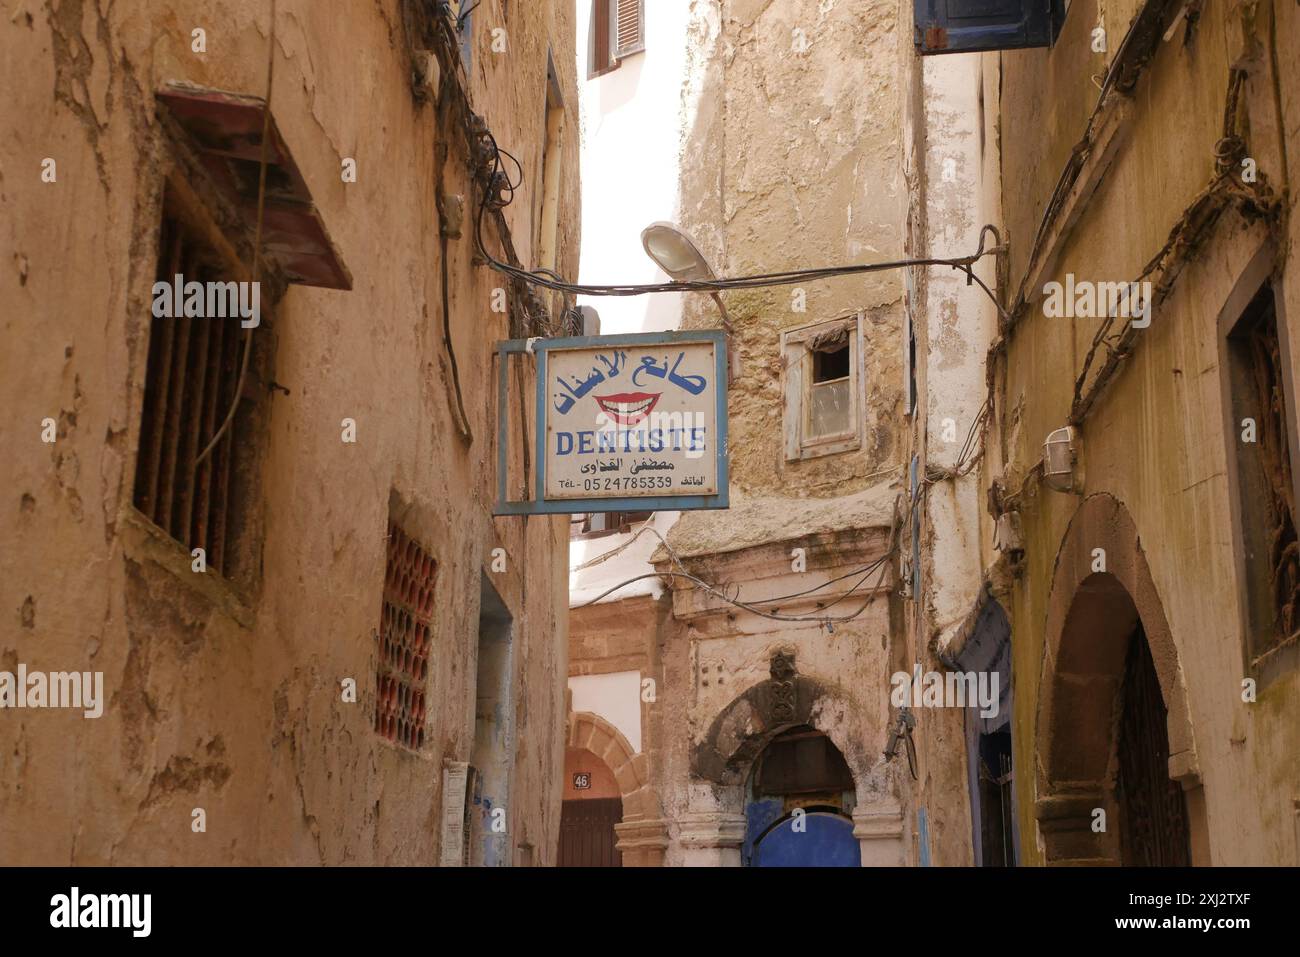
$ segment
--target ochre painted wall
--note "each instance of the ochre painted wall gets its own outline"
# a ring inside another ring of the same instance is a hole
[[[192,582],[188,554],[143,532],[131,516],[163,173],[169,164],[152,91],[172,79],[260,96],[265,92],[270,2],[99,4],[64,0],[0,21],[1,79],[10,104],[0,139],[3,333],[0,363],[6,490],[0,509],[0,667],[103,671],[108,705],[98,721],[55,710],[0,714],[0,861],[29,864],[416,864],[438,860],[442,760],[470,758],[480,583],[485,571],[514,618],[517,749],[509,823],[512,844],[532,844],[538,864],[552,862],[560,814],[566,633],[566,519],[491,519],[495,485],[493,342],[510,335],[506,317],[489,309],[499,275],[472,262],[472,231],[449,242],[451,333],[474,441],[458,437],[442,330],[438,190],[474,199],[461,140],[413,98],[406,23],[399,0],[358,5],[279,0],[275,42],[274,116],[355,283],[351,293],[292,286],[257,335],[275,336],[274,379],[290,391],[273,395],[262,469],[260,580],[242,611]],[[576,273],[579,217],[573,5],[485,2],[476,12],[469,96],[502,145],[523,160],[525,179],[507,217],[520,258],[531,266],[549,46],[565,103],[558,269]],[[428,544],[439,564],[426,745],[418,755],[381,742],[372,728],[375,659],[391,494],[408,530]],[[39,442],[44,417],[61,422],[56,444]],[[341,703],[340,681],[356,679],[360,703]],[[58,182],[41,183],[41,158],[57,158]],[[342,418],[356,419],[357,443],[340,442]],[[342,158],[356,158],[357,182],[341,182]],[[451,152],[440,182],[434,148],[445,141]],[[206,53],[191,52],[191,29],[206,29]],[[207,833],[191,832],[193,808],[206,809]],[[504,28],[508,52],[492,53],[492,28]],[[505,572],[492,572],[492,548],[505,549]]]
[[[1292,330],[1291,368],[1300,369],[1294,331],[1300,312],[1300,267],[1295,258],[1296,228],[1283,217],[1273,234],[1229,211],[1208,234],[1080,429],[1082,495],[1107,491],[1132,514],[1178,653],[1178,663],[1189,701],[1206,807],[1210,861],[1215,864],[1296,864],[1295,799],[1300,796],[1300,675],[1293,669],[1261,690],[1258,704],[1243,704],[1242,609],[1228,471],[1232,434],[1227,435],[1216,319],[1255,251],[1266,241],[1280,249],[1277,293]],[[1204,5],[1193,42],[1161,42],[1131,97],[1132,115],[1112,166],[1061,245],[1058,263],[1042,280],[1064,281],[1066,272],[1092,281],[1134,280],[1164,243],[1185,207],[1213,176],[1231,64],[1241,55],[1250,73],[1241,97],[1247,150],[1276,194],[1296,182],[1300,145],[1300,91],[1294,83],[1300,61],[1300,10],[1291,2]],[[1055,181],[1098,98],[1086,76],[1103,72],[1108,58],[1091,52],[1088,36],[1097,22],[1096,2],[1076,0],[1053,50],[1002,53],[1001,145],[1004,218],[1011,247],[1010,299],[1024,279],[1030,245]],[[1025,289],[1031,307],[1012,333],[997,372],[1006,383],[990,440],[994,461],[1006,462],[1018,476],[1037,461],[1048,433],[1068,422],[1076,377],[1098,326],[1095,321],[1045,318],[1041,310],[1041,289]],[[1012,597],[1017,783],[1023,860],[1040,863],[1035,820],[1035,752],[1045,625],[1051,589],[1058,548],[1082,496],[1054,492],[1036,484],[1022,504],[1026,560]],[[1111,57],[1140,3],[1104,5]],[[1294,193],[1282,203],[1294,221]]]

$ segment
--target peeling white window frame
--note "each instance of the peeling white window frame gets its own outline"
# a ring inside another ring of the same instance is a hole
[[[863,314],[859,311],[855,316],[830,320],[822,320],[781,332],[782,387],[784,398],[783,422],[785,461],[792,462],[861,449],[864,441],[864,384],[865,380]],[[807,435],[808,417],[811,411],[813,368],[813,351],[808,345],[815,337],[834,328],[836,324],[849,326],[848,342],[851,353],[849,359],[850,430],[832,435],[812,437]]]

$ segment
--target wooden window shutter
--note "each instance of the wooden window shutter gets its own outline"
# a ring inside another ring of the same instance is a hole
[[[614,0],[616,17],[615,32],[615,59],[645,50],[644,21],[644,0]]]

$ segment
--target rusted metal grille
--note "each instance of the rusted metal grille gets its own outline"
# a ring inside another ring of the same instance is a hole
[[[243,339],[239,318],[155,317],[151,319],[148,363],[133,500],[135,507],[187,549],[203,548],[207,567],[227,576],[235,560],[236,524],[230,517],[236,502],[232,486],[242,463],[237,461],[246,441],[242,419],[237,415],[212,453],[196,468],[195,461],[236,399]],[[191,235],[165,204],[156,279],[170,284],[178,273],[187,282],[227,281],[211,249]]]
[[[1120,816],[1121,863],[1126,866],[1190,866],[1190,844],[1185,799],[1180,785],[1168,777],[1169,749],[1167,731],[1167,712],[1144,631],[1139,623],[1130,643],[1121,693],[1122,707],[1118,738],[1118,773],[1116,790]]]
[[[1286,408],[1281,375],[1281,356],[1273,296],[1269,294],[1261,305],[1259,315],[1243,333],[1250,355],[1251,379],[1262,415],[1259,424],[1259,442],[1260,462],[1268,487],[1266,544],[1275,619],[1273,632],[1255,652],[1261,652],[1291,636],[1297,629],[1297,607],[1300,596],[1300,561],[1294,515],[1295,508],[1286,420]]]
[[[772,741],[760,755],[755,776],[755,794],[760,795],[785,795],[808,794],[852,790],[854,786],[852,775],[842,755],[825,734],[805,727],[799,727],[783,734]]]
[[[426,691],[437,568],[436,563],[418,543],[394,523],[390,522],[381,626],[376,636],[378,645],[377,690],[374,730],[385,739],[412,749],[418,749],[423,746],[426,718]]]
[[[1232,425],[1237,453],[1242,527],[1251,618],[1248,645],[1251,657],[1258,658],[1288,640],[1300,630],[1300,546],[1297,541],[1287,410],[1282,374],[1283,366],[1272,286],[1266,286],[1251,304],[1229,337],[1234,418]],[[1245,430],[1254,421],[1256,434],[1251,442]]]

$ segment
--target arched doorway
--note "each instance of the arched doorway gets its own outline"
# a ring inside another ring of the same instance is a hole
[[[900,866],[908,861],[905,821],[895,782],[879,760],[879,744],[885,732],[835,686],[797,671],[793,648],[778,645],[769,652],[769,679],[747,687],[717,714],[703,737],[692,745],[690,764],[692,786],[687,811],[678,815],[678,836],[687,866],[741,866],[752,861],[754,846],[771,826],[790,816],[792,834],[795,802],[780,794],[754,794],[755,764],[776,738],[804,733],[830,740],[835,757],[852,771],[847,782],[842,779],[825,791],[840,795],[839,803],[808,800],[805,815],[824,811],[850,821],[858,847],[855,866]],[[812,825],[824,831],[836,823]]]
[[[801,724],[775,736],[759,754],[752,767],[747,786],[746,837],[742,850],[742,864],[760,867],[808,866],[861,867],[861,854],[852,819],[855,797],[854,779],[844,757],[828,736],[810,726]]]
[[[1181,786],[1168,777],[1169,751],[1166,710],[1146,636],[1139,619],[1130,637],[1120,695],[1120,715],[1116,746],[1117,754],[1116,798],[1120,839],[1120,864],[1128,866],[1186,866],[1190,864],[1190,840],[1186,802]]]
[[[1012,653],[1010,622],[1000,602],[985,590],[973,615],[962,627],[954,643],[955,649],[939,656],[946,668],[961,673],[989,674],[997,676],[998,701],[991,714],[977,703],[968,703],[965,716],[967,779],[971,810],[973,859],[977,866],[1016,866],[1019,859],[1019,829],[1016,823],[1012,734],[1013,696]]]
[[[561,831],[566,822],[572,827],[599,828],[604,836],[606,824],[611,818],[618,863],[611,866],[661,866],[667,842],[666,826],[660,813],[658,796],[648,779],[649,762],[646,755],[635,752],[626,737],[606,719],[589,712],[569,712],[564,791],[564,801],[606,800],[612,802],[602,807],[592,805],[570,807],[568,818],[562,804]],[[592,787],[576,788],[574,776],[598,765],[606,769],[612,780],[597,788],[595,778],[591,780]],[[567,853],[562,848],[556,859],[563,866],[562,855]],[[574,815],[580,812],[585,821],[580,825]],[[599,821],[589,820],[598,815]]]
[[[1036,729],[1038,766],[1036,815],[1047,864],[1192,864],[1196,845],[1204,849],[1203,803],[1192,732],[1177,651],[1131,517],[1114,497],[1096,494],[1083,502],[1060,548],[1049,604]]]

